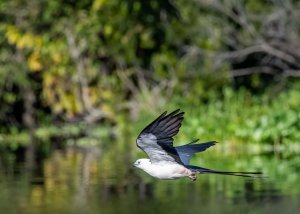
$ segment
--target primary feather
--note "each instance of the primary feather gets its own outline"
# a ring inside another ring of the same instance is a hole
[[[162,114],[145,128],[142,131],[139,135],[136,142],[137,146],[147,153],[150,159],[153,163],[161,161],[167,161],[176,162],[180,164],[183,164],[181,160],[177,151],[173,145],[173,138],[178,132],[180,128],[183,117],[184,112],[181,113],[179,109],[174,111],[167,115],[167,111]]]

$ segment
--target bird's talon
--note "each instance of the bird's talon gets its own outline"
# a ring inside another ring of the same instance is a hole
[[[197,177],[195,172],[192,172],[190,176],[189,177],[192,181],[196,181]]]

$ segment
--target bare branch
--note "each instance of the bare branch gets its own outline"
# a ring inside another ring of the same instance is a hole
[[[229,75],[232,79],[232,77],[244,76],[253,74],[258,73],[262,73],[274,75],[274,70],[269,67],[265,66],[256,66],[258,67],[253,67],[241,69],[237,69],[229,71]]]
[[[75,37],[75,33],[72,32],[71,27],[67,26],[65,29],[66,40],[67,40],[69,51],[76,68],[76,76],[75,74],[76,81],[79,85],[80,86],[76,89],[77,91],[77,96],[79,96],[81,103],[85,111],[89,111],[92,109],[92,105],[88,94],[88,83],[87,78],[85,74],[85,60],[83,57],[83,50],[84,52],[82,45],[79,45]],[[84,43],[79,43],[82,44]]]

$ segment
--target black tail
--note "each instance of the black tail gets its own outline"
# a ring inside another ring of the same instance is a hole
[[[267,178],[267,177],[262,175],[262,172],[236,172],[220,171],[208,169],[200,167],[194,166],[188,165],[190,166],[185,166],[195,172],[203,174],[219,174],[223,175],[238,176],[242,177],[257,178]]]

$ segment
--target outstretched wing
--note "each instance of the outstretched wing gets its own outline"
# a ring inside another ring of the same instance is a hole
[[[167,111],[162,114],[145,128],[143,130],[139,135],[136,142],[137,146],[145,152],[146,152],[150,159],[152,163],[163,161],[169,161],[178,163],[183,164],[179,156],[177,151],[173,145],[173,138],[179,131],[183,117],[184,112],[181,113],[179,109],[167,115]]]
[[[200,152],[204,151],[210,147],[216,144],[216,141],[214,141],[198,144],[194,144],[200,139],[197,139],[188,144],[180,146],[175,147],[179,155],[181,160],[184,164],[184,165],[188,165],[190,160],[194,154]]]

